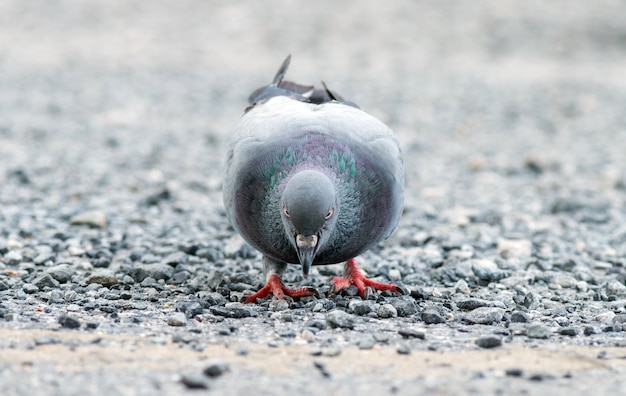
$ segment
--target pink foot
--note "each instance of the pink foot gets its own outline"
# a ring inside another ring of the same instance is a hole
[[[251,303],[256,302],[257,299],[264,298],[271,294],[278,299],[283,299],[285,295],[286,295],[292,298],[296,298],[308,296],[319,296],[319,293],[313,288],[309,287],[305,287],[298,289],[289,289],[283,284],[279,275],[275,274],[271,274],[265,286],[255,293],[245,298],[244,303]]]
[[[360,296],[365,299],[367,299],[371,293],[372,289],[381,291],[388,290],[395,293],[402,294],[407,294],[404,290],[396,285],[384,283],[376,282],[366,278],[361,271],[357,264],[355,258],[346,261],[343,277],[335,277],[332,282],[333,286],[331,292],[337,292],[352,285],[356,286]]]

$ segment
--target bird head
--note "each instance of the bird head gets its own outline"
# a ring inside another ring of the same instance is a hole
[[[303,274],[306,278],[317,253],[326,245],[330,235],[336,224],[338,215],[337,193],[334,183],[324,174],[315,170],[305,170],[297,173],[289,179],[282,194],[281,205],[281,216],[286,236],[290,241],[296,251],[303,270]]]

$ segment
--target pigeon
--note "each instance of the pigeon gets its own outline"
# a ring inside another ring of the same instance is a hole
[[[250,104],[232,133],[226,162],[223,186],[223,198],[227,216],[233,228],[254,248],[261,252],[266,286],[243,300],[250,303],[269,296],[279,299],[321,295],[313,287],[289,288],[282,282],[282,275],[288,264],[299,264],[306,279],[312,266],[345,263],[343,275],[332,280],[331,293],[336,293],[354,285],[363,298],[368,298],[377,290],[405,294],[406,290],[401,286],[373,281],[365,277],[354,258],[390,236],[397,226],[403,210],[404,172],[400,148],[391,128],[331,90],[322,82],[321,88],[283,80],[290,62],[288,55],[269,85],[257,89],[249,97]]]

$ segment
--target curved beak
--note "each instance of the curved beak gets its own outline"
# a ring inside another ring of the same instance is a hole
[[[307,278],[310,269],[316,253],[318,241],[318,236],[314,235],[306,236],[302,234],[296,234],[296,248],[299,260],[302,266],[303,274],[304,278]]]

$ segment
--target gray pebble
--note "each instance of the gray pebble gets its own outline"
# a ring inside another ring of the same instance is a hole
[[[434,324],[445,323],[445,318],[441,314],[439,309],[435,307],[426,307],[421,314],[421,319],[427,324]]]
[[[62,314],[58,319],[58,323],[64,328],[74,329],[78,329],[81,325],[81,323],[78,318],[77,318],[73,316]]]
[[[458,308],[470,311],[482,307],[488,307],[492,305],[490,301],[482,299],[474,298],[467,298],[455,302]]]
[[[528,323],[530,320],[529,315],[524,312],[519,311],[515,311],[511,314],[510,319],[510,321],[514,323]]]
[[[101,211],[88,211],[77,214],[70,219],[70,225],[85,225],[94,228],[105,228],[107,224],[107,218],[105,213]]]
[[[70,266],[66,264],[61,264],[51,267],[46,270],[46,273],[56,280],[61,283],[66,283],[70,281],[72,277],[73,272]]]
[[[559,329],[558,333],[561,335],[570,336],[575,336],[579,333],[578,332],[577,328],[573,327],[566,327]]]
[[[407,355],[411,353],[411,350],[409,346],[405,344],[401,344],[403,345],[398,346],[397,350],[396,348],[397,353],[403,355]]]
[[[355,320],[354,316],[340,310],[334,310],[326,314],[326,323],[332,328],[342,328],[353,329],[355,326]]]
[[[596,326],[589,325],[584,327],[584,334],[588,336],[590,335],[599,334],[602,332],[600,328]]]
[[[552,330],[547,326],[541,323],[533,323],[528,326],[526,330],[526,334],[529,338],[544,339],[549,338],[552,334]]]
[[[365,337],[357,342],[357,345],[359,349],[363,350],[367,350],[372,349],[376,344],[376,340],[372,337]]]
[[[274,312],[283,311],[289,309],[289,304],[286,300],[282,299],[279,299],[273,298],[269,305],[269,309]]]
[[[335,357],[340,355],[342,351],[340,347],[336,346],[332,346],[328,347],[322,348],[321,352],[322,356],[331,357]]]
[[[378,317],[383,318],[390,318],[397,317],[398,315],[396,308],[391,304],[383,304],[378,308],[377,313]]]
[[[484,336],[480,337],[475,341],[476,345],[482,348],[491,348],[498,347],[502,345],[502,338],[494,335],[486,335],[488,336]]]
[[[104,269],[103,270],[99,270],[86,278],[85,283],[89,284],[95,283],[107,287],[117,284],[119,281],[112,270]]]
[[[417,330],[408,328],[405,328],[398,330],[398,334],[399,334],[404,338],[408,338],[425,339],[426,334],[425,331],[421,330]]]
[[[12,250],[10,251],[4,255],[3,261],[8,265],[12,266],[20,264],[23,260],[23,256],[16,250]]]
[[[195,373],[186,373],[181,376],[181,381],[187,388],[192,389],[209,389],[209,384],[205,377],[199,374]]]
[[[41,290],[42,290],[47,287],[50,288],[57,288],[60,286],[59,282],[46,273],[44,273],[33,280],[32,283],[36,286]]]
[[[39,291],[40,289],[39,287],[33,284],[29,283],[25,283],[22,287],[22,289],[25,293],[29,294],[33,294]]]
[[[527,378],[532,381],[539,381],[555,379],[556,377],[552,374],[548,373],[538,372],[539,373],[534,373]]]
[[[402,297],[395,298],[391,300],[391,303],[396,310],[398,317],[407,317],[416,314],[418,311],[417,304],[416,306],[415,301],[412,297],[400,296]]]
[[[478,324],[492,324],[497,323],[501,321],[503,316],[504,310],[500,308],[492,307],[481,307],[469,312],[465,317],[465,320],[471,323]]]
[[[173,326],[185,326],[187,322],[187,319],[185,314],[181,312],[176,312],[174,313],[168,317],[167,321],[168,325]]]
[[[314,361],[314,367],[317,368],[324,377],[329,378],[331,377],[331,373],[326,369],[326,367],[325,363],[318,361]]]
[[[374,302],[369,300],[361,301],[353,300],[356,301],[353,305],[352,303],[351,306],[353,310],[356,315],[363,316],[375,311],[375,304]]]
[[[513,367],[515,368],[508,368],[505,370],[505,374],[508,376],[515,377],[520,377],[523,375],[523,371],[521,368],[517,368]]]
[[[220,376],[229,371],[230,371],[230,368],[228,364],[223,362],[215,362],[216,363],[214,363],[207,365],[203,371],[204,375],[209,376],[207,377],[215,378]]]

